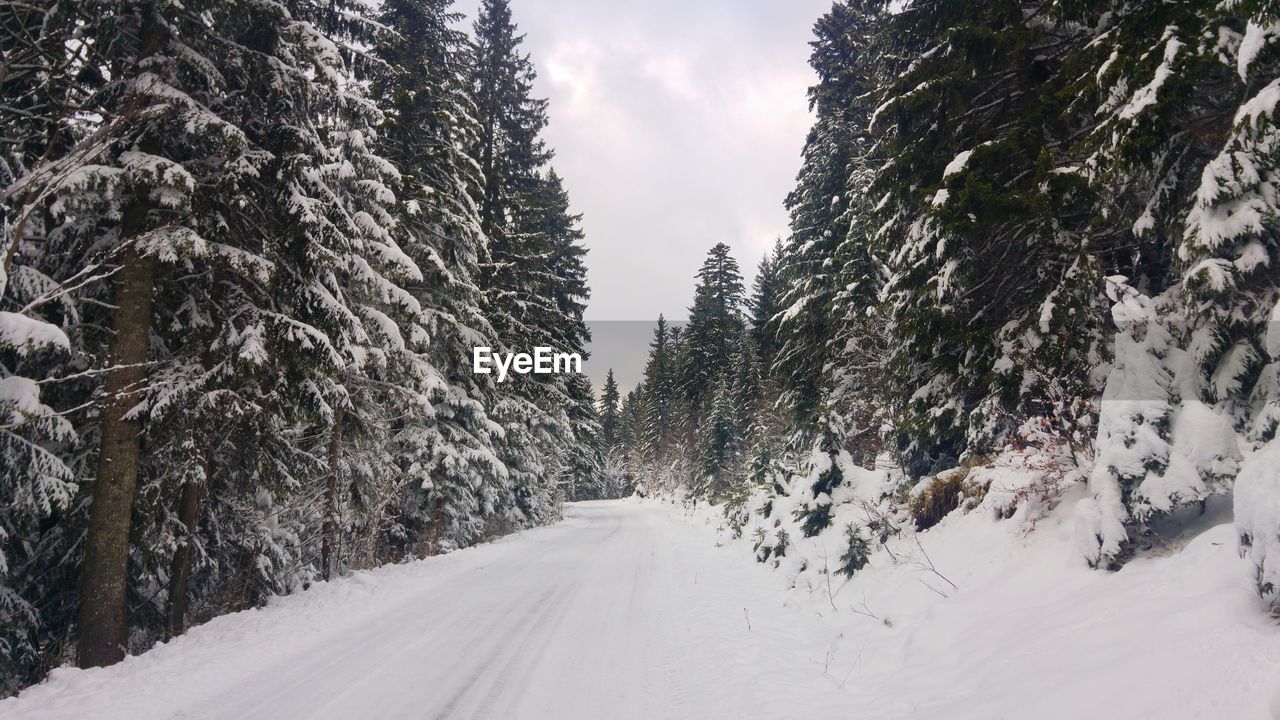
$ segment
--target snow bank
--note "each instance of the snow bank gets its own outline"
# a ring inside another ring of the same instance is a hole
[[[829,627],[828,662],[853,698],[848,717],[907,718],[1222,718],[1267,720],[1280,717],[1280,627],[1268,618],[1249,581],[1249,562],[1240,558],[1229,498],[1209,497],[1208,510],[1176,540],[1112,573],[1090,570],[1076,550],[1072,507],[1088,492],[1080,478],[1063,476],[1053,457],[1036,458],[1034,449],[962,472],[960,507],[928,530],[919,533],[887,497],[893,472],[860,470],[852,487],[833,491],[832,525],[814,537],[805,537],[793,513],[814,501],[803,479],[790,486],[786,498],[757,493],[747,503],[749,519],[740,529],[726,520],[721,507],[697,506],[694,517],[718,527],[731,552],[745,553],[786,536],[785,556],[767,558],[800,606],[825,617]],[[872,541],[867,563],[848,577],[836,571],[851,545],[849,527],[898,530]],[[1276,482],[1280,458],[1257,455],[1241,475],[1242,483],[1255,468],[1261,482]]]

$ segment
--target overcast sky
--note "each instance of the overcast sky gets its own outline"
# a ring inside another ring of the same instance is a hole
[[[762,255],[787,228],[783,201],[798,171],[803,140],[810,123],[805,92],[814,77],[807,64],[812,24],[831,5],[830,0],[512,0],[513,14],[538,71],[537,93],[550,99],[550,125],[544,136],[557,153],[553,164],[566,182],[575,211],[583,214],[592,297],[586,317],[592,321],[653,320],[660,312],[673,319],[685,319],[692,297],[694,275],[707,250],[718,241],[729,243],[749,279]],[[480,0],[460,0],[456,8],[473,19]]]

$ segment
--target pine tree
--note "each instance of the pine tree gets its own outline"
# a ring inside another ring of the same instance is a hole
[[[484,183],[479,201],[483,229],[494,245],[494,263],[501,264],[503,252],[515,250],[504,246],[510,241],[505,232],[511,217],[517,213],[537,184],[536,172],[551,159],[551,154],[538,136],[547,123],[547,100],[533,98],[532,87],[536,74],[528,55],[519,52],[523,36],[517,33],[508,0],[483,0],[474,28],[475,43],[471,95],[480,131],[474,156],[479,164]]]
[[[680,355],[677,381],[682,409],[688,416],[686,441],[693,448],[699,442],[696,437],[711,409],[712,391],[730,374],[737,344],[745,322],[743,317],[744,291],[741,273],[726,244],[719,243],[712,248],[697,275],[698,280],[687,326],[683,334],[683,350]]]
[[[67,48],[89,49],[79,42],[83,32],[77,8],[53,1],[7,5],[0,12],[0,31],[6,38],[4,71],[0,80],[0,95],[6,99],[0,109],[0,225],[4,232],[0,250],[0,616],[0,694],[6,694],[37,678],[48,651],[49,619],[72,615],[76,567],[60,560],[71,554],[79,534],[73,526],[83,518],[74,502],[79,489],[75,464],[71,456],[81,440],[72,422],[56,411],[56,397],[38,383],[53,378],[74,361],[71,339],[60,326],[60,312],[69,306],[64,288],[35,264],[32,257],[43,252],[50,194],[74,165],[67,155],[84,133],[71,123],[71,105],[93,86],[93,77],[77,77],[77,58]],[[101,268],[83,267],[75,282],[92,282]]]
[[[498,344],[504,348],[551,346],[562,352],[581,351],[590,337],[581,315],[587,298],[579,217],[570,212],[568,197],[557,174],[542,170],[552,156],[539,136],[546,123],[546,101],[531,95],[535,73],[529,57],[520,50],[521,41],[507,0],[484,0],[474,29],[475,47],[469,85],[479,131],[472,153],[484,179],[477,198],[482,228],[490,240],[489,257],[481,266],[481,285]],[[557,485],[576,443],[572,417],[586,417],[594,411],[589,396],[572,388],[563,378],[517,377],[495,406],[493,415],[506,429],[498,451],[509,471],[517,499],[513,513],[531,522],[553,515]]]
[[[381,304],[390,253],[362,266],[347,264],[383,242],[387,215],[383,162],[366,152],[369,128],[380,117],[347,76],[341,57],[314,29],[275,6],[247,8],[219,2],[201,3],[199,11],[140,1],[108,12],[86,6],[79,32],[114,55],[91,58],[94,69],[114,68],[89,101],[98,116],[66,156],[46,159],[51,203],[41,220],[54,252],[29,257],[47,277],[81,285],[81,296],[98,302],[72,306],[82,327],[115,326],[110,337],[92,331],[75,334],[76,351],[106,367],[101,426],[93,416],[81,434],[96,445],[98,460],[85,551],[79,628],[82,664],[111,663],[125,652],[130,574],[149,584],[169,575],[169,631],[181,631],[192,549],[199,524],[201,487],[225,482],[203,518],[219,546],[204,555],[216,563],[242,554],[237,541],[254,548],[249,575],[262,574],[261,591],[270,592],[291,581],[269,569],[297,568],[300,551],[286,535],[299,517],[272,509],[276,498],[299,491],[310,470],[321,468],[288,425],[318,421],[332,428],[333,407],[347,401],[339,377],[343,367],[368,357],[370,334],[347,300],[369,309]],[[60,405],[83,405],[94,384],[80,381],[60,387]],[[76,280],[85,267],[116,267],[110,284]],[[166,602],[153,593],[135,606],[144,620]],[[279,109],[303,94],[310,102]],[[241,457],[232,465],[221,462],[229,451]]]
[[[620,445],[622,432],[620,410],[620,404],[621,398],[612,367],[607,373],[599,404],[599,412],[601,428],[601,436],[603,447],[608,451],[612,451]]]
[[[700,450],[699,465],[699,475],[694,486],[694,491],[714,502],[723,500],[733,479],[738,476],[739,440],[738,415],[734,401],[734,395],[726,377],[721,375],[709,395],[709,408],[699,432],[698,445]]]
[[[516,395],[471,375],[457,359],[498,338],[486,315],[580,349],[588,339],[580,316],[587,297],[581,233],[559,180],[534,162],[508,178],[502,228],[523,263],[513,294],[540,312],[499,314],[482,304],[481,280],[492,269],[478,203],[487,180],[468,153],[479,145],[471,49],[442,0],[390,0],[374,22],[367,6],[347,2],[247,5],[210,0],[180,6],[147,0],[113,5],[49,1],[0,11],[7,37],[2,124],[5,248],[0,284],[0,464],[4,469],[0,515],[0,611],[17,620],[0,630],[6,690],[65,658],[62,643],[79,642],[82,664],[106,664],[163,636],[179,635],[191,620],[254,604],[344,570],[465,544],[491,532],[556,516],[557,484],[592,456],[596,430],[590,387],[583,378],[569,378]]]
[[[468,39],[454,27],[457,19],[445,0],[394,0],[383,4],[380,22],[395,33],[373,49],[384,65],[374,81],[374,95],[386,98],[386,119],[380,129],[380,149],[402,172],[396,194],[405,206],[399,223],[401,247],[422,271],[422,278],[405,286],[420,305],[426,332],[405,339],[418,355],[417,377],[406,384],[413,394],[404,419],[393,426],[392,439],[403,485],[391,501],[395,520],[382,530],[385,545],[398,553],[423,554],[472,540],[479,531],[481,487],[503,488],[507,470],[494,453],[494,437],[499,430],[487,412],[497,390],[479,380],[459,359],[468,357],[473,345],[491,344],[494,332],[482,310],[479,267],[487,246],[474,198],[483,181],[467,152],[479,136],[469,96]]]
[[[642,384],[627,393],[622,402],[620,410],[619,443],[621,451],[620,463],[622,476],[618,490],[620,495],[628,495],[637,491],[639,480],[647,471],[643,438],[646,424],[644,397],[644,386]]]
[[[778,341],[770,321],[782,310],[780,296],[782,287],[779,264],[783,250],[782,240],[778,240],[772,249],[758,264],[750,296],[747,301],[748,323],[757,349],[762,374],[770,376],[778,348]]]
[[[899,75],[887,83],[871,120],[889,157],[872,186],[885,195],[883,214],[892,229],[882,234],[891,275],[885,291],[894,342],[889,372],[903,380],[897,402],[898,428],[908,436],[900,441],[909,468],[916,471],[945,468],[964,454],[990,451],[1015,428],[1017,415],[1036,412],[1048,376],[1067,376],[1070,385],[1087,385],[1086,359],[1098,343],[1102,303],[1098,267],[1084,254],[1083,232],[1091,216],[1091,198],[1078,175],[1058,171],[1073,159],[1063,153],[1064,143],[1084,120],[1067,111],[1063,87],[1072,78],[1067,53],[1090,39],[1080,24],[1037,22],[1037,6],[940,3],[888,19],[884,40],[899,58],[922,57],[921,61],[885,72]],[[1073,333],[1057,332],[1064,323],[1074,323]]]
[[[675,455],[675,444],[678,439],[675,430],[677,411],[675,365],[668,323],[661,314],[654,330],[639,396],[643,409],[638,441],[642,466],[649,469],[648,476],[643,479],[655,486],[665,482],[665,473]]]
[[[1115,282],[1125,289],[1112,309],[1118,331],[1107,393],[1131,387],[1121,403],[1104,403],[1090,497],[1076,508],[1083,555],[1094,564],[1114,567],[1148,543],[1151,521],[1231,489],[1233,478],[1242,545],[1255,561],[1259,593],[1272,597],[1276,574],[1267,561],[1268,540],[1280,520],[1262,510],[1276,493],[1275,479],[1259,469],[1275,427],[1275,394],[1267,327],[1278,293],[1269,268],[1279,258],[1261,218],[1276,211],[1257,169],[1274,164],[1276,145],[1269,88],[1276,74],[1276,54],[1264,29],[1277,18],[1262,2],[1212,6],[1181,4],[1117,8],[1105,37],[1079,54],[1095,82],[1081,82],[1080,101],[1101,120],[1085,142],[1093,153],[1084,169],[1110,199],[1114,214],[1097,222],[1099,236],[1120,238],[1102,246],[1120,259]],[[1142,321],[1139,334],[1131,330],[1134,316]],[[1152,308],[1145,317],[1134,310],[1135,305]]]
[[[608,497],[609,491],[606,451],[599,417],[594,401],[594,390],[586,376],[579,374],[569,375],[569,421],[573,430],[573,446],[566,463],[564,481],[568,488],[566,495],[569,500],[588,500]]]

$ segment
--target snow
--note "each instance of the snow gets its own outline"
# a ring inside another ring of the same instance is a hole
[[[22,415],[40,415],[45,413],[46,408],[40,401],[39,388],[34,380],[18,376],[0,377],[0,409],[16,413],[16,418],[12,420],[4,415],[0,415],[0,419],[11,422],[15,426],[23,422]]]
[[[63,331],[54,325],[17,313],[0,311],[0,347],[13,348],[20,354],[25,354],[33,349],[43,349],[56,348],[65,350],[69,349],[69,339]]]
[[[1095,80],[1100,84],[1101,84],[1106,73],[1119,57],[1119,53],[1118,49],[1114,49],[1108,58],[1099,68],[1095,76]]]
[[[849,580],[822,571],[844,551],[840,540],[847,522],[865,514],[855,502],[838,509],[831,528],[814,538],[805,538],[784,518],[790,544],[777,576],[778,585],[791,586],[797,607],[821,617],[825,633],[797,628],[829,662],[829,673],[840,680],[851,697],[843,717],[908,718],[1222,718],[1266,720],[1280,709],[1280,627],[1269,619],[1249,580],[1249,564],[1238,557],[1229,499],[1214,497],[1196,526],[1155,555],[1135,558],[1116,573],[1089,570],[1074,551],[1072,505],[1086,490],[1077,482],[1048,506],[1034,496],[1046,476],[1031,463],[1024,466],[977,468],[967,480],[991,484],[985,499],[971,510],[957,510],[926,532],[895,537]],[[748,529],[730,543],[749,553],[753,533]],[[714,508],[698,510],[705,523],[719,523]],[[1012,503],[1018,508],[1004,521],[995,511]],[[776,497],[775,503],[792,503],[799,494],[794,486],[790,497]],[[769,516],[786,518],[789,507]]]
[[[1278,302],[1272,309],[1266,335],[1266,348],[1269,355],[1272,359],[1280,360],[1280,302]]]
[[[1134,93],[1127,105],[1119,113],[1119,118],[1126,120],[1132,120],[1148,107],[1156,103],[1159,90],[1163,85],[1173,74],[1173,64],[1183,44],[1175,38],[1169,37],[1166,43],[1161,64],[1157,67],[1151,81]]]
[[[1248,69],[1251,63],[1265,47],[1268,40],[1268,36],[1276,34],[1278,26],[1265,26],[1258,24],[1255,20],[1250,20],[1247,25],[1246,31],[1239,48],[1237,58],[1237,70],[1242,81],[1248,81]]]
[[[943,174],[943,180],[964,170],[972,154],[973,150],[967,150],[959,153],[953,159],[944,169]]]
[[[813,638],[824,632],[819,619],[788,605],[786,594],[748,558],[716,547],[710,530],[667,518],[665,508],[625,501],[568,506],[566,522],[447,555],[361,573],[274,602],[266,608],[220,617],[144,654],[102,670],[57,669],[48,680],[0,704],[0,716],[10,720],[56,719],[263,718],[447,717],[454,718],[779,718],[803,710],[815,718],[841,718],[848,699],[831,676],[822,674],[822,652],[796,636],[797,627]]]
[[[882,550],[850,580],[813,581],[826,548],[796,533],[781,574],[751,560],[750,539],[716,538],[720,509],[628,500],[569,505],[565,522],[435,558],[364,572],[274,601],[268,607],[221,617],[112,668],[56,670],[47,680],[0,704],[0,715],[11,720],[53,719],[446,717],[455,718],[907,718],[1080,717],[1268,718],[1280,702],[1280,629],[1266,619],[1246,582],[1229,519],[1214,505],[1202,532],[1166,557],[1135,559],[1117,574],[1089,571],[1070,553],[1070,520],[1061,510],[1029,523],[995,520],[989,512],[955,513],[917,540],[938,574],[909,558],[906,541],[895,563]],[[884,486],[885,472],[861,470],[841,492],[876,493]],[[812,568],[796,573],[803,558]]]
[[[1280,79],[1276,79],[1263,88],[1252,98],[1239,107],[1232,123],[1238,125],[1247,118],[1250,124],[1256,125],[1259,117],[1274,115],[1276,105],[1280,100]]]

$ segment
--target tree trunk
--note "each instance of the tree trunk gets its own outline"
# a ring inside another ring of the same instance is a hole
[[[179,519],[185,534],[179,541],[171,562],[166,613],[166,635],[169,639],[185,633],[188,605],[188,589],[192,555],[199,517],[201,497],[201,488],[197,482],[189,481],[183,485],[179,503]]]
[[[109,368],[106,376],[97,475],[93,488],[80,591],[78,665],[88,667],[112,664],[124,658],[128,632],[126,600],[128,550],[132,508],[137,486],[141,450],[139,421],[124,417],[135,404],[144,384],[156,260],[130,247],[123,252],[123,263],[116,277],[113,335],[108,352]],[[130,224],[141,224],[145,210],[136,206],[126,210],[126,235]]]
[[[443,498],[438,497],[435,502],[431,523],[428,534],[428,551],[430,555],[438,555],[440,551],[440,540],[442,532],[444,509],[444,503]]]
[[[184,532],[175,549],[170,568],[166,613],[166,635],[169,639],[185,633],[189,602],[189,590],[191,562],[200,515],[202,497],[206,488],[200,483],[189,481],[183,485],[178,502],[178,516]],[[206,374],[216,366],[217,358],[213,348],[217,332],[212,328],[204,344],[204,351],[201,356],[201,365]],[[223,298],[221,274],[215,266],[211,274],[212,281],[209,301],[212,308],[220,308]],[[204,483],[209,483],[216,448],[213,443],[207,443],[203,450],[202,473]]]
[[[101,411],[102,420],[97,473],[93,487],[80,581],[77,660],[80,667],[110,665],[125,657],[129,626],[126,605],[129,539],[133,501],[136,493],[141,453],[140,422],[124,417],[136,403],[144,384],[156,264],[155,257],[142,254],[131,242],[148,228],[149,199],[138,197],[123,207],[120,230],[124,243],[120,267],[115,278],[115,308]],[[158,53],[167,39],[166,26],[156,16],[153,3],[141,7],[141,25],[138,35],[137,57],[144,58]],[[160,141],[150,132],[141,141],[142,150],[158,155]]]
[[[342,436],[342,426],[345,410],[339,409],[335,411],[328,452],[329,473],[326,482],[324,497],[324,515],[322,533],[322,572],[325,580],[331,579],[336,561],[337,541],[337,487]]]

